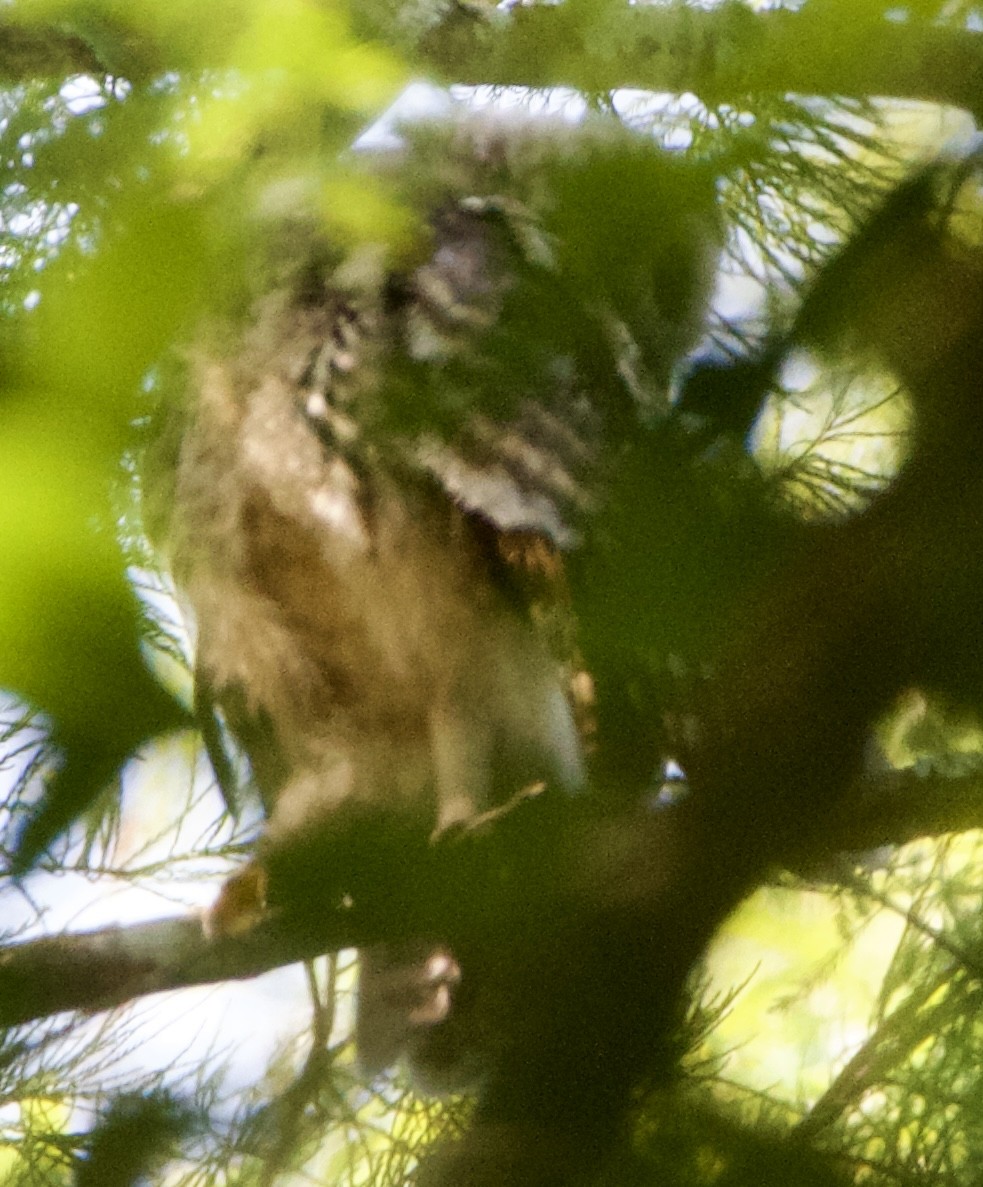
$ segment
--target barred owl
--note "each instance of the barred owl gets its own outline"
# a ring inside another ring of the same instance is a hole
[[[624,447],[665,404],[669,372],[699,326],[716,252],[711,188],[679,161],[621,131],[480,122],[414,135],[405,150],[365,166],[386,175],[422,226],[410,255],[377,244],[338,252],[312,224],[289,229],[272,249],[246,316],[216,318],[190,353],[190,382],[176,462],[169,540],[175,576],[197,620],[197,670],[247,750],[269,817],[253,866],[301,897],[316,893],[318,866],[341,853],[347,838],[378,833],[426,839],[503,802],[534,783],[576,790],[586,779],[577,696],[576,620],[562,581],[564,556],[584,539]],[[372,1073],[407,1052],[430,1085],[456,1086],[472,1066],[467,1040],[446,1042],[461,976],[455,955],[429,936],[363,952],[357,1030],[361,1064]],[[236,896],[227,893],[214,912],[216,927],[235,926]]]

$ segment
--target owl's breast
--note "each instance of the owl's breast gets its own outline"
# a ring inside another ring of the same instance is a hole
[[[289,375],[271,370],[247,387],[242,368],[208,361],[198,424],[186,445],[191,473],[197,475],[202,453],[209,453],[215,483],[186,493],[185,583],[199,620],[199,667],[220,701],[231,698],[268,723],[289,779],[284,787],[264,788],[276,831],[301,830],[314,811],[329,814],[340,800],[419,807],[431,827],[468,817],[536,780],[580,780],[579,751],[559,662],[515,587],[502,586],[505,561],[497,525],[460,503],[428,469],[385,460],[329,437]]]

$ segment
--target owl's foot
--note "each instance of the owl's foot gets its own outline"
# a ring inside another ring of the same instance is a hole
[[[242,935],[257,925],[267,914],[267,875],[265,867],[258,861],[252,860],[241,870],[226,880],[213,904],[203,915],[203,931],[208,939],[217,939]]]

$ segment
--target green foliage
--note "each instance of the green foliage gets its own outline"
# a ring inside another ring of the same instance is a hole
[[[491,20],[479,5],[381,5],[352,17],[340,4],[230,0],[214,5],[17,0],[13,21],[77,32],[105,65],[106,77],[65,84],[31,78],[0,96],[0,155],[8,177],[1,195],[0,305],[7,317],[0,374],[0,684],[50,723],[49,737],[14,783],[11,864],[23,871],[95,800],[139,747],[190,718],[145,663],[147,613],[133,592],[133,565],[153,557],[118,508],[128,499],[138,430],[175,359],[168,352],[212,311],[240,310],[257,286],[256,259],[286,268],[297,245],[386,243],[390,261],[414,261],[427,246],[418,207],[432,180],[426,167],[408,182],[374,178],[343,150],[420,62],[401,63],[378,38],[417,48],[449,21]],[[677,107],[639,118],[657,140],[691,139],[690,160],[676,162],[620,142],[529,169],[526,200],[541,222],[523,230],[523,211],[503,209],[525,279],[484,341],[488,360],[396,375],[379,418],[386,430],[449,429],[472,407],[501,410],[564,353],[607,374],[613,361],[600,309],[613,308],[637,337],[639,373],[663,352],[664,312],[691,305],[694,275],[677,267],[699,237],[727,237],[729,269],[768,282],[764,312],[772,329],[792,325],[800,288],[897,178],[902,156],[872,105],[757,94],[750,78],[748,110]],[[804,519],[836,520],[866,505],[903,464],[910,405],[885,374],[820,368],[805,385],[780,377],[748,446],[744,431],[759,405],[722,412],[705,436],[680,431],[665,400],[648,410],[656,431],[625,448],[615,463],[611,497],[572,575],[605,728],[626,756],[617,777],[648,778],[652,734],[677,744],[700,714],[702,689],[734,631],[802,539]],[[906,920],[866,1037],[810,1111],[774,1094],[763,1100],[728,1083],[728,1061],[703,1029],[693,1043],[688,1084],[655,1088],[636,1102],[632,1132],[601,1182],[745,1185],[936,1182],[971,1187],[982,1150],[979,899],[975,851],[955,859],[942,847],[888,887],[858,877],[844,920],[883,910]],[[0,1051],[1,1097],[17,1106],[19,1138],[0,1149],[0,1182],[67,1184],[84,1146],[77,1185],[130,1183],[168,1157],[167,1182],[264,1184],[308,1171],[326,1182],[404,1183],[423,1140],[457,1131],[470,1113],[468,1104],[430,1105],[394,1092],[360,1096],[344,1044],[331,1045],[334,976],[302,1071],[279,1068],[194,1164],[185,1116],[162,1095],[118,1101],[84,1141],[74,1133],[70,1111],[85,1095],[73,1081],[114,1077],[58,1047],[58,1030],[12,1039]],[[898,766],[926,758],[961,775],[976,768],[979,730],[948,721],[931,735],[894,732],[888,756]],[[813,0],[814,19],[830,23],[830,59],[863,55],[863,38],[885,5]],[[612,5],[571,5],[574,41],[542,48],[556,70],[598,30],[598,56],[606,70]],[[905,5],[917,22],[963,23],[973,7],[932,1]],[[741,354],[762,334],[719,318],[713,333],[724,354]],[[724,233],[710,208],[710,172],[723,171]],[[19,716],[0,741],[13,754],[30,724]],[[869,278],[856,309],[876,307],[881,278]],[[40,811],[27,812],[41,774],[50,776]],[[155,641],[181,660],[181,642],[160,632]],[[717,1023],[739,998],[706,1010]],[[659,397],[668,374],[644,376]],[[617,106],[599,83],[594,106]]]
[[[133,1187],[174,1149],[177,1139],[186,1134],[191,1127],[193,1116],[190,1110],[163,1093],[142,1095],[121,1095],[116,1097],[89,1136],[85,1156],[78,1162],[74,1182],[77,1187]]]
[[[0,683],[48,716],[64,755],[64,767],[20,838],[16,864],[24,870],[109,780],[127,756],[148,738],[188,720],[148,672],[139,647],[138,610],[113,531],[113,489],[121,484],[120,457],[134,443],[132,425],[141,412],[139,389],[169,347],[188,333],[202,314],[205,296],[232,301],[240,275],[227,264],[242,253],[249,216],[243,208],[242,155],[274,142],[277,170],[253,169],[247,197],[299,181],[319,185],[320,171],[309,167],[309,152],[350,136],[356,120],[390,94],[399,73],[385,54],[351,40],[340,11],[300,3],[289,8],[242,2],[214,8],[206,21],[187,19],[191,10],[171,6],[18,4],[14,16],[25,24],[73,17],[115,73],[128,75],[131,84],[34,85],[12,98],[3,137],[16,178],[7,187],[6,223],[28,231],[11,242],[4,301],[12,319],[4,340],[3,459],[0,494],[5,510],[0,538],[5,560],[0,586]],[[158,77],[164,63],[183,67],[185,78]],[[378,234],[381,213],[361,230]]]

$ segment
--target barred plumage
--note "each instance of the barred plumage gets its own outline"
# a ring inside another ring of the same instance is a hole
[[[270,816],[258,860],[280,870],[301,843],[326,854],[354,830],[390,827],[395,820],[425,835],[475,816],[537,781],[576,789],[586,778],[572,684],[577,665],[575,632],[563,585],[562,552],[578,545],[626,439],[665,396],[667,373],[699,323],[714,243],[709,202],[695,213],[681,199],[690,184],[655,148],[609,133],[478,129],[420,139],[404,168],[429,212],[430,250],[415,267],[396,267],[380,248],[362,247],[341,258],[314,245],[287,278],[258,298],[246,324],[224,322],[203,335],[191,354],[192,394],[180,449],[170,536],[175,572],[198,621],[198,668],[248,751]],[[439,1048],[461,974],[451,953],[413,941],[371,953],[364,963],[359,1038],[363,1063],[374,1072],[409,1045],[421,1066]],[[616,261],[625,291],[611,291],[604,269],[608,215],[624,219],[621,193],[595,195],[597,169],[632,169],[673,208],[648,214],[673,220],[679,260],[646,256],[647,236],[632,268]],[[464,1037],[455,1072],[445,1044],[438,1057],[445,1086],[475,1064]],[[217,927],[235,926],[242,903],[230,892],[214,913]]]

